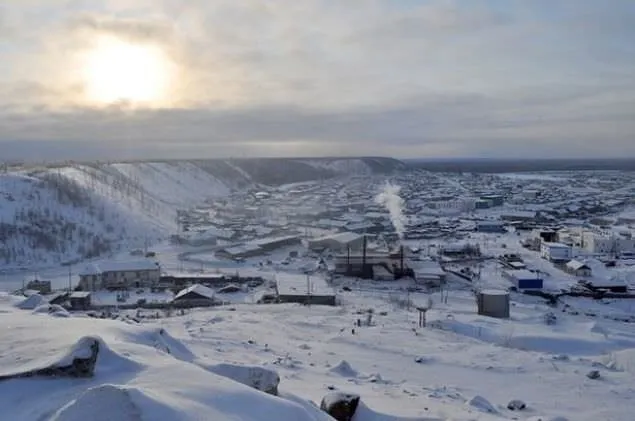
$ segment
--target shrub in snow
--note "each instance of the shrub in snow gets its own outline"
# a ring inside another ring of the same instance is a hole
[[[598,379],[602,376],[600,376],[600,372],[597,370],[591,370],[586,376],[590,379]]]
[[[360,396],[355,394],[350,394],[338,392],[332,392],[325,396],[322,400],[319,408],[327,413],[337,421],[352,421],[360,401]]]
[[[209,371],[266,393],[276,396],[278,395],[278,387],[280,380],[279,374],[272,370],[263,367],[255,366],[250,366],[234,364],[228,364],[224,363],[206,367]]]
[[[481,396],[477,395],[468,401],[467,404],[473,407],[484,412],[491,413],[496,413],[498,412],[494,406],[488,400]]]
[[[555,325],[557,322],[557,318],[554,313],[550,312],[544,315],[544,320],[547,325]]]
[[[519,400],[513,400],[508,403],[507,407],[509,410],[516,411],[522,410],[526,409],[526,405],[523,401]]]

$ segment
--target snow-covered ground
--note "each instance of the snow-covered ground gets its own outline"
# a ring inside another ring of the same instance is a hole
[[[429,295],[375,288],[375,283],[339,294],[341,307],[306,306],[290,304],[269,305],[237,304],[210,309],[191,310],[185,315],[141,323],[53,316],[37,311],[17,309],[15,297],[0,296],[3,323],[0,327],[0,372],[6,374],[56,363],[84,337],[98,337],[103,346],[93,378],[79,380],[30,378],[0,381],[0,404],[8,420],[150,420],[155,421],[227,419],[246,420],[328,420],[309,401],[318,402],[332,390],[359,393],[364,404],[355,421],[390,421],[405,417],[412,420],[531,420],[622,421],[631,419],[635,406],[632,378],[635,373],[635,331],[630,324],[559,312],[535,298],[514,295],[509,321],[477,316],[474,300],[468,291],[450,290],[445,301],[439,294],[431,295],[433,306],[427,315],[427,327],[419,327],[415,305],[427,302]],[[276,371],[281,378],[278,399],[223,378],[229,367],[246,365]],[[528,406],[524,411],[510,411],[506,404],[518,398]],[[545,314],[555,312],[555,324],[545,324]],[[597,369],[601,378],[591,380],[586,374]],[[409,297],[413,303],[409,310],[404,300]],[[367,326],[369,310],[373,313]]]

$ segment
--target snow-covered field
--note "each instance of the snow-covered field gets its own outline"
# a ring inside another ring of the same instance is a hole
[[[432,294],[433,308],[428,312],[427,327],[418,327],[415,306],[429,300],[427,295],[410,293],[413,306],[408,310],[403,292],[374,289],[372,285],[340,294],[341,307],[243,304],[191,311],[185,315],[140,323],[83,318],[80,314],[62,318],[39,311],[17,309],[18,297],[0,296],[1,325],[0,330],[0,374],[9,374],[69,360],[69,350],[81,351],[82,338],[97,338],[101,346],[94,377],[86,379],[45,379],[37,377],[0,381],[0,403],[4,419],[15,421],[135,420],[328,420],[310,401],[317,403],[332,390],[361,394],[363,406],[359,408],[355,421],[428,420],[513,420],[630,421],[635,407],[633,380],[635,365],[635,332],[633,325],[558,312],[534,298],[514,296],[509,321],[477,316],[474,301],[468,291],[450,290],[446,302],[437,294]],[[264,367],[265,378],[280,377],[279,397],[270,396],[223,377],[227,376],[248,384],[243,367]],[[508,402],[521,399],[528,407],[520,412],[507,409]],[[554,311],[556,324],[546,324],[544,314]],[[598,380],[586,377],[591,370],[599,370]],[[368,309],[373,313],[368,326]]]

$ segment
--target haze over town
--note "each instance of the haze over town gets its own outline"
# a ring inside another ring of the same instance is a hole
[[[635,5],[630,0],[476,1],[420,0],[341,2],[310,0],[300,2],[139,0],[77,1],[42,0],[5,2],[0,7],[0,60],[11,65],[0,68],[0,139],[6,159],[38,160],[266,156],[306,156],[377,155],[398,157],[618,157],[635,153],[635,58]]]

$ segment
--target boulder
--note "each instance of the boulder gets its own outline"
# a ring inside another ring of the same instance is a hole
[[[352,421],[352,420],[359,405],[360,400],[360,396],[355,394],[337,392],[333,392],[326,395],[321,402],[320,409],[327,413],[337,421]]]
[[[57,363],[43,368],[16,374],[0,377],[0,380],[4,380],[42,376],[47,377],[59,377],[88,378],[93,376],[96,363],[100,347],[98,339],[86,337],[81,339],[62,360]]]
[[[526,405],[523,401],[514,399],[516,400],[514,400],[510,401],[507,406],[508,409],[514,411],[518,411],[526,409]]]

